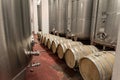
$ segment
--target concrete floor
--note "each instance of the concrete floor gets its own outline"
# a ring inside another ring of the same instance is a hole
[[[60,60],[57,56],[57,55],[52,54],[52,52],[43,46],[38,43],[36,39],[37,44],[35,44],[34,49],[35,50],[39,50],[41,53],[40,54],[39,56],[34,56],[31,62],[32,63],[36,62],[40,62],[41,64],[40,66],[36,67],[27,68],[26,73],[26,80],[82,80],[81,76],[80,76],[79,72],[75,71],[74,70],[67,67],[67,65],[66,65],[64,60]],[[34,72],[31,72],[31,68],[33,71]],[[40,51],[44,51],[42,52]]]

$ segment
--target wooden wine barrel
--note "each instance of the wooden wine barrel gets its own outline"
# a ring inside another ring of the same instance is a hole
[[[62,59],[63,59],[65,53],[68,48],[73,47],[79,45],[84,45],[80,42],[72,41],[70,42],[60,43],[57,48],[57,53],[59,58]]]
[[[41,43],[44,44],[45,37],[49,34],[43,34],[41,38]]]
[[[46,43],[47,39],[51,37],[53,35],[50,34],[46,34],[48,35],[44,36],[44,39],[43,44],[46,45]]]
[[[47,46],[47,43],[49,38],[53,38],[57,36],[54,35],[49,35],[45,37],[44,41],[44,45]]]
[[[44,42],[44,35],[42,35],[41,40],[42,45]]]
[[[41,34],[41,37],[40,42],[42,43],[43,38],[43,34]]]
[[[90,45],[80,45],[78,46],[72,47],[66,50],[65,54],[65,58],[66,64],[69,66],[67,67],[74,68],[79,66],[79,61],[82,57],[86,56],[95,52],[96,52],[100,51],[94,46]]]
[[[44,38],[44,45],[47,46],[47,43],[48,39],[52,36],[48,36]]]
[[[41,43],[44,44],[45,44],[46,37],[47,38],[49,37],[52,36],[52,34],[43,34],[41,38]],[[55,35],[53,35],[53,36],[54,36]]]
[[[111,80],[113,67],[115,56],[115,52],[108,51],[104,51],[102,52],[98,52],[94,54],[89,55],[82,58],[79,63],[80,65],[79,64],[79,69],[81,74],[84,79],[85,80]]]
[[[38,36],[38,40],[40,40],[42,35],[42,32],[38,32],[37,35]]]
[[[60,39],[54,40],[52,43],[52,52],[55,54],[57,50],[57,48],[60,42],[61,43],[71,42],[73,40],[62,38]]]
[[[47,45],[48,49],[51,49],[52,41],[59,39],[61,38],[57,36],[55,36],[50,38],[47,40]]]

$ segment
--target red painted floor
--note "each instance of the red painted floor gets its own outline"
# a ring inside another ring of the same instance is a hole
[[[80,76],[79,72],[72,70],[74,69],[69,69],[65,63],[65,61],[61,60],[57,57],[57,55],[52,54],[52,52],[43,46],[41,45],[36,41],[37,43],[36,45],[35,43],[34,50],[44,51],[45,52],[41,52],[39,56],[34,56],[31,62],[32,63],[36,62],[40,62],[41,64],[41,65],[37,67],[33,67],[27,68],[26,73],[26,80],[82,80]],[[29,71],[32,69],[33,69],[33,72]]]

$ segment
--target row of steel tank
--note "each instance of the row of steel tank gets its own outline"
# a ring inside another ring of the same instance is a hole
[[[24,80],[24,70],[28,63],[30,59],[30,58],[27,54],[26,55],[24,50],[29,50],[30,48],[30,44],[31,30],[30,23],[29,6],[29,0],[0,0],[0,80]]]
[[[91,37],[91,43],[97,43],[109,46],[115,46],[117,42],[117,37],[119,25],[119,19],[120,6],[119,8],[120,1],[118,0],[82,0],[49,0],[49,12],[50,20],[49,18],[50,26],[50,32],[60,33],[64,34],[68,36],[75,36],[81,39],[90,39]],[[114,33],[112,32],[115,31]]]
[[[50,31],[54,31],[60,33],[66,33],[64,34],[69,33],[71,35],[79,36],[81,39],[85,39],[90,37],[90,23],[91,19],[92,7],[92,0],[50,0],[49,2],[50,6],[49,4],[50,10],[49,9],[50,13]]]

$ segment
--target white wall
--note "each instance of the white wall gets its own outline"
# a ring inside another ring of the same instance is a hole
[[[37,4],[38,0],[33,0],[33,6],[34,10],[33,8],[34,13],[33,17],[34,21],[33,19],[34,23],[34,26],[33,24],[35,34],[37,34],[38,30],[38,15],[37,8],[38,2]]]
[[[30,0],[30,13],[31,19],[30,17],[31,20],[31,22],[32,32],[33,30],[36,35],[38,31],[38,15],[37,10],[38,0]]]
[[[49,6],[48,8],[48,1],[50,0],[42,0],[42,32],[46,34],[47,33],[49,33],[49,8],[48,10]]]
[[[33,26],[33,0],[28,1],[31,3],[29,3],[30,7],[30,17],[31,29],[32,29],[31,32],[34,31]]]
[[[30,0],[30,15],[31,15],[31,26],[32,26],[32,31],[34,31],[35,32],[35,34],[38,32],[38,16],[39,15],[37,11],[37,5],[39,5],[41,3],[42,6],[42,19],[41,20],[42,20],[42,23],[41,24],[42,24],[42,32],[46,34],[46,33],[49,33],[49,7],[48,7],[48,2],[49,0]],[[39,3],[39,2],[41,2]],[[39,4],[38,3],[39,3]]]

